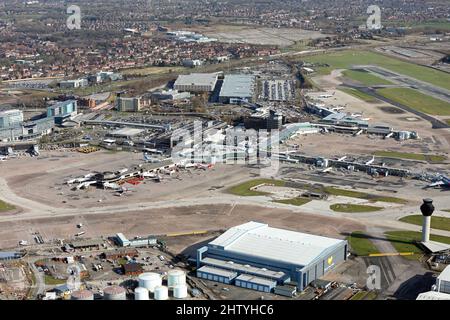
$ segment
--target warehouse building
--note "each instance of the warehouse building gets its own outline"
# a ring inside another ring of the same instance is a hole
[[[276,287],[294,283],[301,291],[313,281],[320,278],[347,258],[347,241],[269,227],[266,223],[249,222],[230,229],[204,247],[197,250],[197,275],[203,279],[206,275],[209,280],[219,279],[223,280],[224,276],[223,271],[227,271],[227,281],[241,287],[267,292],[272,292]]]
[[[207,74],[209,73],[193,73],[189,75],[180,75],[177,79],[174,84],[174,90],[189,92],[195,93],[210,92],[214,90],[218,80],[218,73]]]
[[[243,75],[235,74],[233,75],[226,75],[219,95],[219,100],[221,103],[238,104],[242,102],[252,102],[254,93],[255,81],[255,77],[250,75]]]
[[[207,266],[203,266],[197,270],[197,277],[226,284],[230,284],[234,278],[235,279],[237,277],[237,273],[235,272],[217,268]]]
[[[141,103],[141,98],[139,97],[133,97],[129,98],[123,97],[119,97],[116,102],[117,106],[117,110],[121,112],[136,112],[140,111],[142,106]]]

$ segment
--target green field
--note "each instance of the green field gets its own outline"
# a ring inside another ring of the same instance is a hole
[[[431,221],[431,228],[443,230],[450,231],[450,218],[444,217],[432,216]],[[410,215],[401,218],[400,221],[404,222],[421,226],[423,222],[423,218],[422,215]]]
[[[12,210],[16,209],[15,208],[14,206],[7,203],[1,200],[0,201],[0,212],[4,212]]]
[[[391,151],[377,151],[373,153],[373,155],[382,157],[397,158],[403,159],[416,160],[432,162],[441,162],[446,160],[447,159],[445,156],[435,155],[418,154],[410,153],[406,153]]]
[[[57,279],[51,276],[46,274],[44,277],[45,283],[47,285],[60,285],[66,283],[66,280],[61,279]]]
[[[374,202],[381,201],[379,202],[384,202],[404,204],[407,203],[407,200],[399,198],[393,197],[373,195],[357,191],[342,189],[337,188],[333,187],[325,187],[324,191],[329,194],[332,195],[339,196],[343,196],[362,199],[368,200]]]
[[[328,66],[321,67],[317,69],[319,74],[329,74],[332,70],[339,69],[351,69],[352,66],[357,65],[376,65],[398,73],[406,75],[450,90],[450,74],[426,67],[406,62],[380,54],[368,51],[348,50],[349,51],[336,52],[324,54],[303,58],[302,60],[313,63],[327,64]]]
[[[357,98],[366,102],[373,103],[379,101],[376,98],[368,94],[356,89],[350,88],[339,88],[339,90],[344,92]]]
[[[434,115],[445,116],[450,115],[450,104],[442,100],[423,94],[416,90],[408,88],[385,88],[376,90],[377,93],[389,99],[402,104],[416,110],[427,114]]]
[[[152,67],[137,68],[127,69],[123,69],[122,68],[121,73],[125,75],[136,75],[141,76],[156,75],[170,73],[180,73],[187,70],[187,68],[181,67],[156,67],[152,66]]]
[[[374,253],[379,253],[379,251],[375,245],[370,241],[368,236],[362,232],[360,231],[354,231],[347,239],[351,248],[351,252],[359,256],[367,256]]]
[[[254,179],[256,180],[251,180],[232,187],[228,189],[228,192],[235,195],[242,196],[260,196],[269,195],[267,194],[269,193],[250,190],[252,188],[261,184],[272,184],[276,186],[283,186],[285,185],[284,181],[279,180],[265,179]]]
[[[298,198],[289,199],[277,200],[272,201],[278,203],[293,205],[296,206],[301,206],[311,201],[311,199],[298,197]]]
[[[389,81],[379,77],[369,72],[361,70],[347,70],[343,72],[343,74],[346,78],[357,81],[367,86],[382,85],[392,85],[393,83]]]
[[[371,206],[367,205],[351,204],[338,203],[340,204],[334,204],[330,206],[330,209],[337,212],[352,213],[356,213],[373,212],[378,211],[384,209],[381,207]]]
[[[399,252],[412,252],[416,254],[413,256],[403,256],[407,259],[416,260],[423,252],[416,242],[420,242],[422,236],[421,232],[407,231],[392,231],[388,232],[385,232],[386,237],[392,244],[395,249]],[[437,235],[431,235],[430,240],[443,243],[450,244],[450,237],[441,236]]]

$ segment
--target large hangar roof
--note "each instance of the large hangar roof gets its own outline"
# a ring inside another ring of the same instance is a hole
[[[214,86],[216,83],[218,78],[218,74],[216,73],[191,73],[193,74],[185,75],[179,75],[174,85],[176,86],[180,85],[184,85],[188,86],[192,85],[209,86]]]
[[[231,75],[226,75],[220,93],[220,97],[251,97],[253,93],[254,80],[254,76],[248,75],[233,74]]]
[[[268,259],[298,265],[305,266],[311,263],[322,254],[330,252],[344,242],[345,240],[336,239],[308,234],[270,227],[266,224],[255,222],[250,222],[231,228],[213,241],[208,245],[227,251],[256,257],[262,259]]]

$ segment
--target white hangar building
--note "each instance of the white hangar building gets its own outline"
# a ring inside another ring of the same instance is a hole
[[[297,289],[301,291],[314,280],[321,277],[347,258],[348,245],[347,241],[270,227],[266,224],[255,222],[250,222],[233,227],[205,246],[197,250],[197,276],[209,280],[232,284],[247,288],[266,292],[270,292],[278,286],[295,283]]]

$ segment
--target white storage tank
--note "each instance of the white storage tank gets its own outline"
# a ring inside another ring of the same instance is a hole
[[[155,288],[154,293],[154,299],[157,300],[167,300],[168,298],[168,287],[164,286],[159,286]]]
[[[122,287],[115,285],[117,286],[113,286],[107,287],[104,289],[104,299],[107,300],[126,300],[126,290]]]
[[[183,285],[177,285],[173,287],[173,294],[174,298],[181,299],[187,298],[188,294],[188,291],[187,286],[182,284]]]
[[[186,274],[184,271],[180,270],[172,270],[168,271],[168,287],[172,288],[178,285],[185,285],[186,283]]]
[[[137,287],[134,292],[135,300],[149,300],[149,293],[148,289],[141,287]]]
[[[143,273],[138,277],[139,281],[139,287],[142,287],[153,293],[155,288],[162,285],[162,280],[161,276],[157,273],[152,273],[148,272],[150,273]]]
[[[71,300],[94,300],[94,295],[91,291],[87,290],[80,290],[72,292],[71,296]]]

